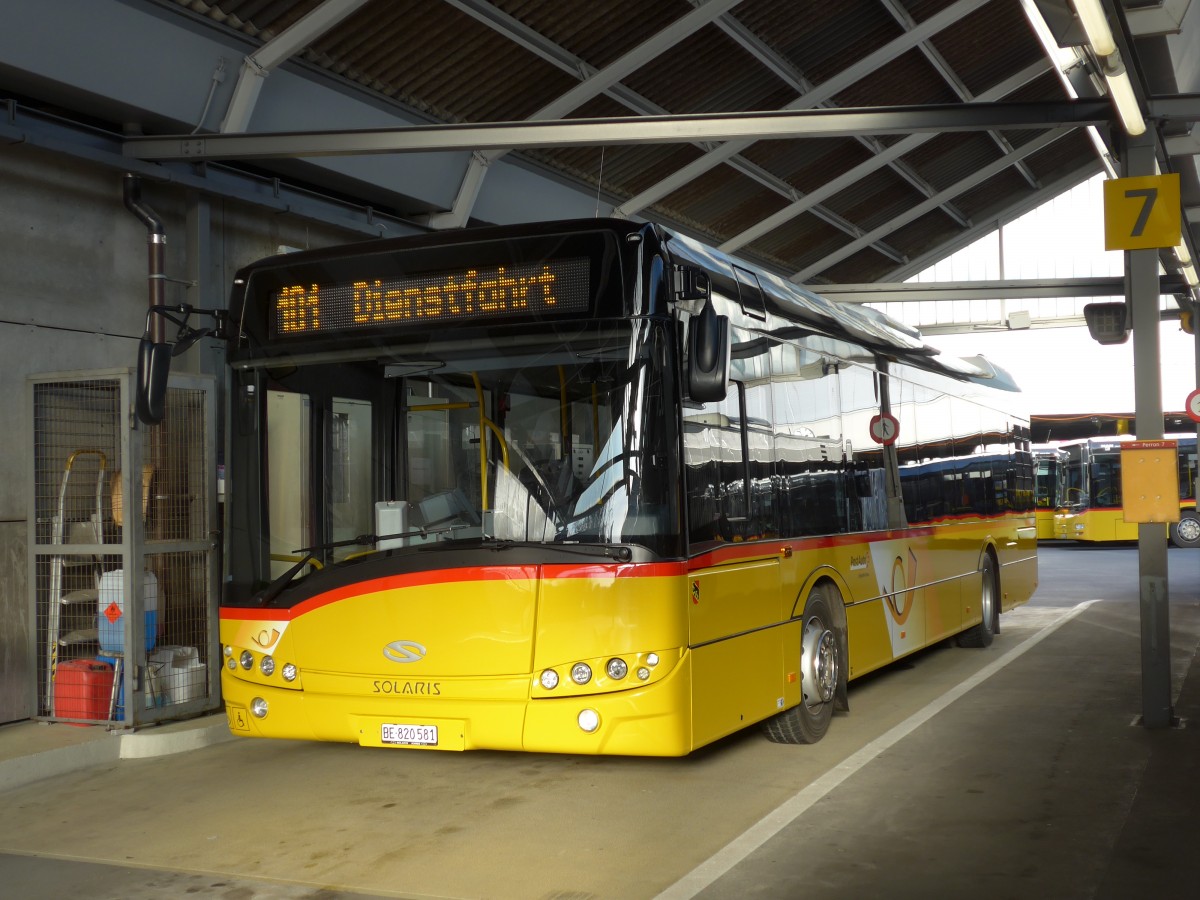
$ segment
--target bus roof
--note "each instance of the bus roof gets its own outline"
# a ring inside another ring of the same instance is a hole
[[[877,351],[892,353],[905,362],[965,380],[1007,391],[1019,391],[1018,385],[1007,371],[981,356],[959,358],[942,356],[939,350],[925,343],[919,330],[898,321],[876,309],[831,300],[776,275],[751,266],[683,235],[665,234],[667,249],[675,259],[701,268],[731,285],[736,285],[734,266],[753,272],[759,279],[768,311],[787,320],[804,324],[836,337],[843,337]]]

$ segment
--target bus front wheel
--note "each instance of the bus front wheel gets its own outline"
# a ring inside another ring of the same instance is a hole
[[[801,702],[796,706],[776,715],[763,724],[768,739],[778,743],[801,744],[816,743],[826,735],[834,710],[842,662],[841,644],[836,633],[832,614],[833,604],[842,602],[838,590],[830,584],[820,584],[813,589],[804,608],[800,652]]]
[[[1200,547],[1200,517],[1194,512],[1182,512],[1179,522],[1170,524],[1170,541],[1172,545],[1182,548],[1193,548]]]

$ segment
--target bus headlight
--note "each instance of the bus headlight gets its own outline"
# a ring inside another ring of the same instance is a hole
[[[253,668],[253,654],[248,650],[243,650],[240,656],[240,663],[243,669],[248,671]]]
[[[287,682],[294,682],[298,675],[298,668],[293,664],[289,663],[284,665],[281,672],[283,679]]]
[[[265,718],[268,712],[268,704],[266,700],[260,697],[256,697],[251,702],[250,708],[253,715],[260,719]]]
[[[266,655],[260,661],[259,667],[261,672],[264,676],[271,676],[275,670],[275,662],[272,656]]]
[[[643,666],[639,667],[636,673],[638,679],[642,681],[648,680],[650,676],[650,671],[647,667]]]
[[[625,677],[628,672],[628,665],[623,659],[617,658],[613,658],[608,661],[606,668],[607,675],[614,680],[619,680]]]
[[[598,728],[600,724],[600,718],[598,712],[592,709],[584,709],[579,712],[577,722],[582,731],[589,734],[594,733]]]
[[[546,669],[541,673],[539,681],[542,687],[547,690],[554,690],[558,685],[559,681],[559,677],[556,671],[552,669]]]
[[[230,656],[227,660],[226,664],[228,669],[232,671],[237,669],[237,661]]]
[[[589,665],[581,662],[574,665],[571,671],[571,679],[578,685],[584,685],[588,683],[592,676],[592,671]]]

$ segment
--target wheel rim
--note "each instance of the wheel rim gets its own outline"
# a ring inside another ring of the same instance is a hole
[[[1200,519],[1189,516],[1180,520],[1177,527],[1177,533],[1180,539],[1185,542],[1191,544],[1200,541]]]
[[[806,621],[803,635],[802,650],[802,689],[805,707],[815,709],[832,700],[836,691],[838,672],[836,637],[832,631],[826,628],[820,618],[813,616]]]

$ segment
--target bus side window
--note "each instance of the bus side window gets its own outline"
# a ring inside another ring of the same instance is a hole
[[[691,545],[733,540],[732,518],[745,518],[744,462],[739,423],[726,409],[731,406],[735,416],[737,408],[737,393],[732,391],[726,400],[704,406],[703,412],[684,415],[684,438],[689,534]]]

